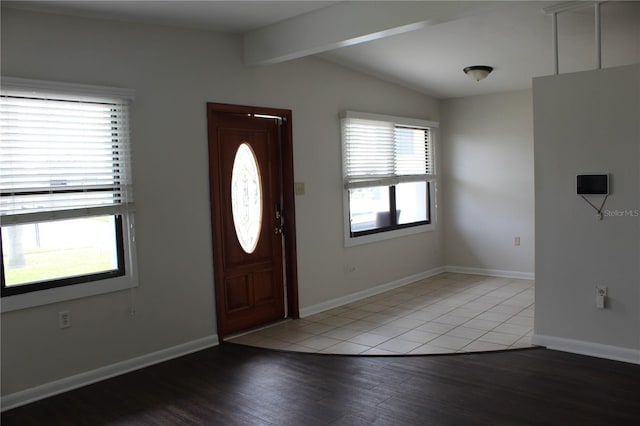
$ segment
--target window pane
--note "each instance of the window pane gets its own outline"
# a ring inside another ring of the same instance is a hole
[[[253,151],[247,143],[242,143],[237,150],[232,170],[231,187],[232,214],[237,238],[243,250],[249,254],[253,253],[258,243],[262,224],[262,214],[263,210],[262,199],[262,192],[260,179],[259,166]]]
[[[3,262],[5,275],[5,283],[7,287],[111,271],[118,269],[118,255],[116,235],[115,216],[95,217],[2,227]]]
[[[427,186],[427,182],[409,182],[396,185],[396,205],[399,224],[404,224],[428,220],[428,211],[427,206],[428,199]]]
[[[389,187],[384,186],[380,187],[349,189],[350,215],[351,231],[356,232],[379,228],[390,225],[389,220]]]

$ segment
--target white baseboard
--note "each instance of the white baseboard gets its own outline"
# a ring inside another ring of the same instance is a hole
[[[546,335],[534,334],[532,337],[532,343],[536,345],[547,347],[549,349],[585,355],[636,364],[640,364],[640,350],[622,347],[608,345],[590,342]]]
[[[95,369],[14,393],[2,397],[0,405],[3,411],[23,405],[58,394],[139,369],[217,345],[219,342],[217,334],[205,337],[175,346]]]
[[[446,272],[443,267],[438,267],[424,272],[406,277],[384,284],[341,297],[300,309],[300,317],[302,318],[360,300],[393,289],[427,278]]]
[[[514,271],[490,269],[481,268],[477,268],[454,266],[445,266],[444,269],[447,272],[478,275],[507,278],[520,279],[535,280],[535,273]]]

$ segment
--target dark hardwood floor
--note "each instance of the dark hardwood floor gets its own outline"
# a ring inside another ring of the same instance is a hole
[[[537,348],[502,352],[448,355],[384,357],[368,357],[290,353],[229,344],[212,348],[4,412],[1,417],[2,425],[294,425],[627,425],[640,425],[640,366]]]

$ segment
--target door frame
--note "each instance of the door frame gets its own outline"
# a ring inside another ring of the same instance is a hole
[[[299,319],[296,235],[295,210],[295,191],[293,161],[292,110],[275,108],[248,106],[207,102],[207,111],[208,140],[209,154],[209,179],[211,214],[211,226],[212,236],[217,329],[219,340],[224,340],[220,328],[222,312],[218,305],[222,302],[219,293],[221,288],[218,284],[223,282],[223,265],[221,255],[218,251],[218,247],[222,247],[222,213],[220,207],[216,205],[215,200],[221,199],[221,188],[217,185],[210,185],[217,176],[217,171],[212,166],[218,162],[219,154],[217,150],[215,128],[211,117],[212,113],[221,113],[251,115],[266,115],[278,117],[282,119],[280,138],[281,142],[280,155],[281,159],[282,189],[283,204],[282,209],[284,220],[283,232],[284,244],[284,278],[287,313],[287,318]]]

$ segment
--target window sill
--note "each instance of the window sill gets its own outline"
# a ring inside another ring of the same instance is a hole
[[[1,309],[2,313],[75,299],[129,289],[139,286],[137,282],[132,280],[130,276],[123,276],[104,280],[66,286],[9,296],[2,297],[1,304]]]
[[[431,223],[431,224],[424,225],[390,231],[356,237],[352,237],[347,233],[344,240],[344,247],[350,247],[357,246],[386,240],[396,238],[427,232],[435,230],[435,224]]]

